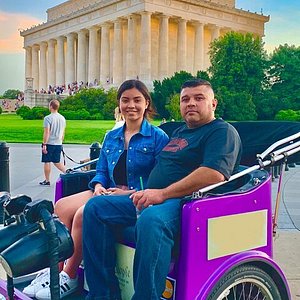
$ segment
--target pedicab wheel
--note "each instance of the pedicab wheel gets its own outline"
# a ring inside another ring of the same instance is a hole
[[[235,300],[239,299],[256,300],[281,300],[282,298],[278,289],[273,279],[266,272],[259,268],[255,266],[249,265],[241,266],[234,269],[221,279],[213,290],[208,299],[209,300]]]

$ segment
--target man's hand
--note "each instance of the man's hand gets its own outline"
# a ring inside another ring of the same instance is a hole
[[[47,154],[47,148],[46,144],[42,144],[42,150],[43,154]]]
[[[132,194],[130,197],[133,201],[134,206],[135,205],[138,210],[140,210],[154,204],[159,204],[163,202],[167,199],[164,194],[164,190],[162,189],[148,189],[140,191],[139,191]]]

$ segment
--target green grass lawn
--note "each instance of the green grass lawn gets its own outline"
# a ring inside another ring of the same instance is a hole
[[[43,120],[24,120],[20,117],[14,114],[0,114],[0,141],[3,141],[13,143],[41,143],[43,134]],[[67,120],[67,125],[64,143],[75,144],[90,144],[96,141],[102,142],[105,133],[112,128],[114,124],[114,120]],[[159,124],[159,121],[154,121],[155,126]]]

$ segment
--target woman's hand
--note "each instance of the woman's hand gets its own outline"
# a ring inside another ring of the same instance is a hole
[[[98,182],[95,186],[93,196],[104,195],[105,195],[109,194],[106,188],[105,188],[99,183]]]
[[[115,188],[111,188],[107,189],[107,193],[113,195],[125,195],[130,194],[136,192],[136,190],[125,190],[120,188],[114,187]]]

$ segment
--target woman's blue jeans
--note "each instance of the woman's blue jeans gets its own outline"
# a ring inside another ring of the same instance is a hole
[[[174,241],[179,231],[180,217],[181,199],[170,199],[161,204],[146,208],[142,212],[138,220],[136,217],[136,210],[129,196],[98,196],[89,200],[85,207],[83,215],[83,253],[86,277],[89,288],[89,293],[86,299],[92,300],[112,300],[121,299],[118,280],[115,274],[116,259],[115,248],[115,235],[112,233],[118,228],[135,225],[136,248],[133,273],[135,293],[131,300],[158,300],[165,288],[165,282],[171,260],[171,252],[174,245]]]

